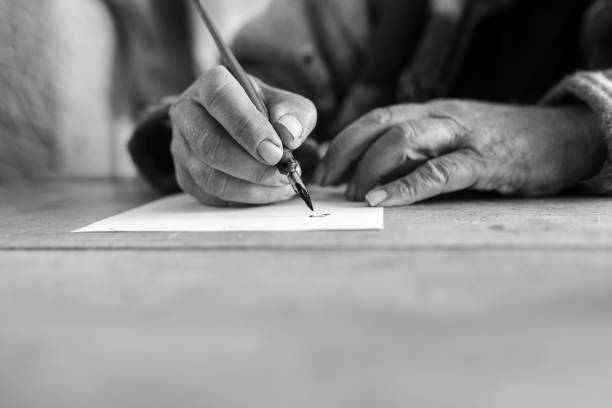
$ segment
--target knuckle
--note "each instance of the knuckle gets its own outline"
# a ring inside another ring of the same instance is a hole
[[[466,104],[466,102],[457,100],[450,100],[442,99],[431,102],[428,105],[429,109],[429,117],[432,118],[444,119],[446,123],[445,123],[450,129],[454,129],[458,134],[467,132],[468,128],[463,122],[466,122],[466,118],[469,118],[473,116],[473,112],[470,112],[471,106]],[[467,120],[468,124],[471,121]]]
[[[263,127],[257,121],[247,117],[242,116],[235,119],[235,134],[231,135],[237,140],[242,141],[256,140],[258,138],[254,135],[260,135],[265,133]]]
[[[177,101],[171,105],[169,111],[169,115],[171,120],[175,120],[180,115],[180,111],[179,104],[183,102],[181,101]]]
[[[404,143],[405,139],[404,130],[402,125],[396,125],[391,127],[387,133],[384,137],[384,141],[389,145],[393,147],[394,146],[398,146]]]
[[[368,118],[372,123],[384,125],[391,122],[393,116],[391,108],[387,107],[384,107],[375,109],[369,113]]]
[[[185,170],[179,167],[176,172],[176,181],[182,191],[194,197],[203,204],[211,206],[220,206],[224,205],[224,202],[216,198],[207,192],[206,188],[199,185],[197,181]]]
[[[417,195],[417,188],[414,183],[410,178],[406,177],[406,178],[399,179],[395,185],[395,190],[396,194],[400,197],[413,197]]]
[[[476,179],[480,172],[481,174],[482,165],[480,161],[478,160],[477,156],[471,154],[467,154],[459,163],[463,168],[464,173],[471,179]]]
[[[399,144],[409,143],[414,141],[418,137],[419,133],[418,127],[416,123],[412,121],[406,121],[396,126],[392,132],[392,135],[397,139],[395,141]]]
[[[206,89],[203,97],[205,106],[210,109],[221,109],[225,105],[228,98],[229,91],[228,93],[229,82],[226,82],[215,87],[211,86]]]
[[[423,166],[421,174],[423,181],[429,185],[434,185],[445,186],[449,184],[451,178],[452,170],[452,166],[445,162],[440,162],[436,163],[428,162]]]
[[[218,108],[224,105],[227,99],[228,99],[229,89],[232,83],[228,71],[223,67],[219,68],[214,68],[210,71],[201,77],[203,95],[202,96],[203,102],[206,107],[213,108]]]
[[[446,106],[451,102],[451,100],[440,98],[435,98],[426,103],[428,108],[437,109],[442,109]]]
[[[206,70],[200,77],[200,80],[205,84],[210,83],[225,82],[231,74],[225,66],[219,65]]]
[[[454,144],[463,137],[469,133],[469,129],[463,122],[456,118],[456,115],[449,115],[444,118],[445,119],[444,124],[454,137]]]
[[[171,104],[169,111],[169,116],[173,126],[179,124],[184,121],[184,118],[189,115],[186,115],[186,111],[188,111],[191,106],[194,102],[188,99],[179,99]]]
[[[461,101],[454,99],[446,99],[441,98],[435,99],[427,103],[429,110],[437,111],[438,110],[442,111],[455,112],[459,111],[462,107],[464,103]]]
[[[227,153],[223,147],[221,136],[212,134],[205,130],[201,130],[201,136],[199,139],[197,148],[200,156],[203,161],[211,165],[215,165],[219,163],[225,163],[227,160]]]
[[[204,177],[204,182],[206,186],[206,190],[216,197],[221,198],[224,196],[227,186],[227,178],[222,176],[221,173],[214,169],[208,168],[206,173]]]

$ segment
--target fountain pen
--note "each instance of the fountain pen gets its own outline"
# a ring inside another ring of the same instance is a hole
[[[200,0],[193,0],[194,5],[209,31],[220,53],[223,63],[244,89],[252,102],[260,113],[269,119],[269,114],[263,99],[234,55],[223,39],[219,31]],[[294,190],[306,204],[311,211],[315,210],[309,193],[299,174],[299,164],[289,149],[284,148],[282,158],[277,167],[280,173],[286,176]],[[285,130],[278,126],[274,126],[277,132],[281,133]]]

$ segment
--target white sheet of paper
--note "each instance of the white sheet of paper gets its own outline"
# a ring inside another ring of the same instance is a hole
[[[298,197],[288,202],[265,206],[240,208],[221,208],[204,206],[188,195],[182,194],[167,197],[95,223],[73,232],[198,232],[233,231],[304,231],[327,230],[380,230],[384,228],[383,208],[371,208],[362,203],[347,202],[338,189],[313,188],[311,192],[316,211],[312,214]]]

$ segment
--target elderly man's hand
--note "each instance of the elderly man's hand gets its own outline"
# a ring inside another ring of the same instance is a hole
[[[219,67],[206,72],[173,106],[170,113],[173,130],[171,150],[174,159],[178,184],[187,192],[207,205],[264,204],[285,200],[294,196],[294,192],[286,177],[281,175],[275,167],[281,159],[283,145],[293,150],[301,146],[315,127],[318,114],[313,104],[301,96],[273,88],[254,80],[266,103],[270,115],[269,119],[257,111],[244,90],[226,68]]]
[[[594,115],[584,107],[523,107],[459,101],[442,100],[423,105],[400,105],[375,110],[345,129],[332,143],[315,176],[315,180],[324,185],[336,185],[349,180],[347,198],[355,200],[367,199],[371,206],[394,206],[407,205],[445,193],[466,189],[501,192],[505,194],[540,195],[556,193],[594,175],[601,167],[606,157],[605,142]]]

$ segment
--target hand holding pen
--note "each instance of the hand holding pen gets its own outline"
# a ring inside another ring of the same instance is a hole
[[[178,182],[184,190],[207,205],[265,204],[290,199],[296,193],[288,177],[280,173],[277,168],[287,151],[284,147],[293,150],[302,145],[315,127],[317,115],[314,105],[308,100],[298,95],[271,87],[250,77],[268,112],[268,118],[258,109],[236,77],[226,67],[216,67],[204,73],[175,103],[170,112],[173,130],[172,147]]]

